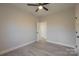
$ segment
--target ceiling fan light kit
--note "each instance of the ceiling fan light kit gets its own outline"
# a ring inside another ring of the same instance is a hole
[[[38,6],[38,8],[34,11],[37,12],[42,9],[46,10],[44,11],[48,11],[48,10],[44,5],[50,4],[48,3],[37,3],[33,4],[29,3],[26,5],[31,6]]]
[[[40,9],[38,10],[43,9],[43,6],[40,5],[38,8]]]

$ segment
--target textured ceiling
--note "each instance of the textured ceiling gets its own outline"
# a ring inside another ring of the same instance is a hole
[[[26,10],[26,11],[31,13],[35,16],[40,17],[42,16],[43,18],[43,16],[51,14],[68,8],[74,7],[75,4],[69,3],[71,4],[67,3],[51,3],[45,6],[47,9],[48,7],[48,11],[42,10],[44,9],[37,11],[39,12],[35,12],[35,11],[37,8],[37,6],[27,6],[27,4],[26,3],[22,4],[24,3],[20,3],[16,4],[12,4],[22,9]]]

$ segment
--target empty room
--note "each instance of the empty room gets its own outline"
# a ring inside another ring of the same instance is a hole
[[[77,3],[0,3],[0,56],[78,56],[79,54],[79,4]]]

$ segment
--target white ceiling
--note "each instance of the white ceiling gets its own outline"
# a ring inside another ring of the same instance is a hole
[[[27,4],[25,3],[19,3],[15,4],[12,4],[18,7],[27,11],[28,12],[32,13],[33,15],[38,17],[47,15],[60,11],[65,9],[68,8],[74,7],[75,4],[70,4],[72,3],[68,4],[70,3],[51,3],[45,6],[47,9],[48,7],[48,11],[42,10],[40,10],[37,12],[34,11],[37,9],[37,6],[27,6]]]

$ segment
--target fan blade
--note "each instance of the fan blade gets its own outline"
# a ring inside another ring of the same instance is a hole
[[[46,5],[50,3],[48,3],[42,3],[42,5]]]
[[[26,4],[29,6],[38,6],[40,5],[34,4]]]
[[[50,3],[48,3],[37,3],[40,5],[46,5]]]
[[[45,7],[42,8],[47,11],[49,10]]]
[[[48,3],[39,3],[39,5],[46,5],[50,3]]]
[[[36,12],[40,9],[37,8],[35,12]]]

